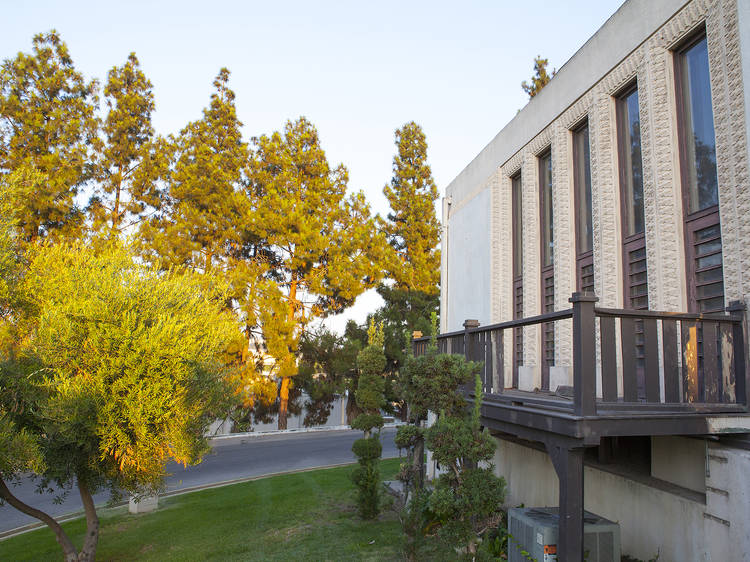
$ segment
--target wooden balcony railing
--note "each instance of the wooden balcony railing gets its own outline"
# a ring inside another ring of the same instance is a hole
[[[567,358],[559,345],[556,363],[572,368],[572,400],[567,403],[572,413],[581,416],[591,416],[614,411],[657,411],[747,412],[749,387],[745,353],[744,305],[732,303],[727,314],[698,314],[597,308],[595,296],[574,293],[570,300],[572,307],[565,310],[481,327],[477,321],[467,320],[462,331],[440,334],[437,339],[439,352],[464,354],[468,359],[483,363],[481,374],[483,390],[488,400],[518,389],[504,373],[512,364],[511,357],[506,361],[505,332],[512,339],[514,328],[572,321],[572,342]],[[415,356],[425,353],[430,339],[424,337],[413,340]]]

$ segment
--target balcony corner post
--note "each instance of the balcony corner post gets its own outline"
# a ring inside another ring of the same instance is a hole
[[[463,322],[464,332],[464,354],[467,361],[472,361],[473,351],[470,346],[471,344],[471,339],[470,330],[476,328],[480,327],[480,322],[475,319],[468,319]]]
[[[739,314],[742,318],[742,322],[733,324],[734,359],[736,400],[738,404],[742,404],[746,406],[750,405],[750,377],[748,376],[746,351],[747,341],[747,330],[746,313],[747,307],[744,302],[738,300],[730,302],[726,310],[731,314]]]
[[[574,408],[576,415],[583,416],[596,415],[596,380],[595,317],[594,306],[599,299],[594,295],[575,292],[569,300],[573,306],[573,366]]]
[[[423,335],[421,331],[416,330],[412,332],[412,353],[414,357],[418,357],[418,342],[414,340],[416,340],[422,337]]]

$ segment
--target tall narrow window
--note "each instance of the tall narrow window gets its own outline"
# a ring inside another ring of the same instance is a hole
[[[574,187],[575,197],[577,285],[579,291],[586,293],[594,293],[593,242],[592,211],[592,188],[591,183],[589,129],[588,121],[573,132]]]
[[[621,216],[623,228],[624,297],[625,307],[633,309],[648,309],[648,290],[644,225],[643,178],[639,108],[637,87],[633,87],[616,99],[621,210]]]
[[[541,278],[542,300],[542,313],[554,312],[554,241],[552,191],[552,166],[551,151],[539,157],[540,220],[541,234]],[[554,322],[549,322],[542,325],[542,385],[543,390],[549,390],[549,367],[554,365],[555,344],[554,337]]]
[[[636,309],[648,309],[648,285],[644,225],[643,176],[641,145],[640,122],[637,84],[616,98],[617,127],[622,231],[622,251],[624,267],[624,298],[625,308]],[[636,368],[639,395],[645,395],[645,357],[643,323],[640,319],[635,324]]]
[[[523,214],[521,173],[512,178],[512,205],[513,267],[513,319],[519,319],[523,317]],[[513,387],[518,388],[518,367],[523,365],[523,328],[515,328],[513,335],[514,339],[513,370]]]
[[[680,151],[685,223],[685,238],[689,302],[691,309],[697,312],[712,312],[724,310],[724,294],[722,258],[722,244],[718,205],[718,184],[716,162],[716,149],[711,96],[707,38],[704,32],[690,41],[676,53],[675,61],[679,118]]]

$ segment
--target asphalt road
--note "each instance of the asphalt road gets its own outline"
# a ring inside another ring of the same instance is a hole
[[[361,431],[347,430],[260,435],[217,439],[213,441],[213,450],[199,465],[186,468],[177,464],[168,465],[167,491],[172,492],[207,485],[282,472],[346,463],[356,461],[351,449],[354,440],[362,436]],[[21,485],[10,490],[21,500],[55,517],[60,517],[83,509],[75,487],[62,504],[54,503],[54,494],[38,495],[35,491],[35,485],[29,480],[24,480]],[[39,521],[20,512],[8,505],[2,505],[0,509],[0,533]],[[398,450],[394,445],[395,428],[386,428],[382,431],[383,457],[398,457]],[[94,497],[97,505],[105,505],[110,496],[105,492]]]

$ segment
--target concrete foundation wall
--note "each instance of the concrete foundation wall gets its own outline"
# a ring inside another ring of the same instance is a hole
[[[709,463],[711,476],[703,480],[707,491],[705,504],[682,495],[591,467],[586,467],[584,473],[584,509],[621,524],[622,553],[644,560],[652,559],[658,553],[663,561],[696,561],[729,562],[750,560],[750,528],[748,521],[750,501],[746,479],[750,471],[750,452],[711,444]],[[558,479],[548,455],[543,451],[501,439],[496,439],[498,446],[494,460],[497,475],[504,477],[508,484],[507,506],[545,507],[558,505]],[[711,483],[731,488],[714,488]],[[680,443],[672,443],[672,448],[679,449]]]
[[[701,439],[692,439],[680,437],[665,436],[651,438],[651,475],[655,477],[701,493],[706,493],[706,442]]]

